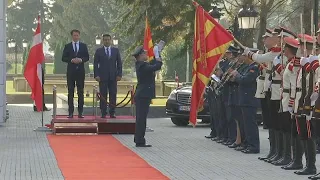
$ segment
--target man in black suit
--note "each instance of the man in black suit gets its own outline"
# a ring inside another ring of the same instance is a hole
[[[102,99],[100,101],[101,117],[105,119],[107,112],[107,95],[109,91],[109,108],[110,118],[115,118],[115,110],[117,95],[117,81],[120,81],[122,77],[122,63],[119,50],[115,47],[111,47],[112,37],[108,34],[103,34],[103,42],[104,46],[96,50],[94,57],[94,75],[95,79],[99,82],[99,87]]]
[[[155,72],[161,69],[162,63],[162,57],[158,58],[152,62],[147,62],[147,55],[145,51],[142,46],[139,46],[133,54],[136,59],[136,63],[135,65],[136,69],[137,81],[138,81],[134,98],[136,107],[136,126],[135,131],[134,142],[136,143],[136,147],[151,147],[151,145],[146,144],[145,136],[146,126],[146,121],[150,106],[151,100],[155,98]]]
[[[89,55],[87,45],[81,42],[79,42],[80,36],[80,31],[78,30],[72,30],[71,33],[72,38],[72,42],[65,45],[63,52],[62,61],[67,63],[67,76],[68,94],[68,98],[69,114],[68,118],[73,118],[74,108],[73,100],[74,98],[74,91],[75,85],[77,86],[78,102],[78,117],[83,118],[84,91],[85,70],[84,65],[85,62],[89,61]]]

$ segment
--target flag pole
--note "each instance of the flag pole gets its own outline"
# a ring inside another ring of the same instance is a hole
[[[48,132],[52,130],[44,126],[44,68],[45,62],[43,62],[41,66],[42,70],[41,68],[42,79],[41,77],[42,83],[42,103],[41,120],[41,127],[39,127],[36,129],[34,129],[34,131],[41,132]],[[44,17],[43,14],[43,1],[41,1],[41,9],[39,17],[40,17],[40,22],[39,22],[41,26],[40,31],[40,33],[42,44],[44,39],[43,36],[43,30],[42,26],[44,21],[41,19]]]

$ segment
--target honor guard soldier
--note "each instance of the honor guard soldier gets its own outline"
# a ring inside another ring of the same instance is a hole
[[[276,152],[275,138],[274,131],[274,121],[276,114],[278,111],[280,97],[277,99],[278,90],[274,88],[272,93],[273,97],[271,102],[271,86],[273,61],[275,57],[279,55],[281,50],[278,37],[281,31],[281,28],[276,28],[272,31],[267,28],[263,39],[264,45],[269,51],[263,54],[253,53],[247,49],[243,52],[254,61],[260,63],[259,67],[261,71],[265,71],[265,75],[260,75],[257,81],[257,89],[255,97],[260,98],[261,102],[262,113],[264,125],[268,128],[269,132],[269,137],[270,149],[268,154],[264,157],[260,157],[259,160],[264,160],[270,158],[274,156]],[[273,81],[273,83],[278,83],[277,81]],[[266,68],[264,64],[267,64]],[[277,76],[273,78],[278,78]],[[280,88],[280,82],[279,85]]]
[[[147,55],[145,51],[142,46],[138,46],[133,55],[136,60],[135,64],[137,77],[137,84],[136,91],[134,97],[136,108],[136,126],[135,131],[134,142],[136,143],[136,147],[151,147],[151,145],[146,144],[145,137],[144,139],[146,128],[146,121],[151,101],[155,96],[155,79],[154,72],[160,70],[162,65],[162,59],[158,58],[155,62],[151,63],[147,62]]]
[[[256,80],[259,75],[259,65],[250,59],[251,58],[245,57],[244,63],[248,64],[248,67],[244,70],[242,75],[235,69],[231,74],[235,77],[234,80],[235,82],[239,83],[239,104],[241,108],[244,125],[244,131],[246,139],[246,149],[240,151],[247,154],[255,154],[260,152],[260,146],[259,133],[258,126],[256,122],[256,114],[258,105],[258,101],[255,97],[256,87]]]

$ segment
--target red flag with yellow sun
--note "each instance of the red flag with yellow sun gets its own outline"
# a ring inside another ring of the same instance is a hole
[[[203,9],[198,3],[193,1],[194,6],[196,7],[195,20],[194,45],[193,43],[193,59],[192,82],[192,93],[191,98],[190,117],[189,121],[195,126],[197,121],[197,116],[198,112],[202,110],[204,101],[203,96],[205,89],[216,66],[220,58],[222,57],[233,40],[233,36],[218,23],[214,19],[210,14]]]
[[[148,61],[152,61],[150,60],[154,59],[153,43],[152,38],[151,30],[149,24],[147,16],[146,17],[145,28],[144,37],[144,41],[143,46],[145,51],[146,49],[148,57]]]

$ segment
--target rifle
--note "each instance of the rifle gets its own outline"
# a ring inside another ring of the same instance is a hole
[[[215,91],[219,93],[217,94],[221,94],[222,89],[227,82],[229,81],[232,76],[232,74],[228,73],[227,72],[227,76],[223,79],[224,80],[220,82],[216,88]],[[235,64],[234,68],[231,68],[237,70],[241,67],[241,63],[235,63]]]

